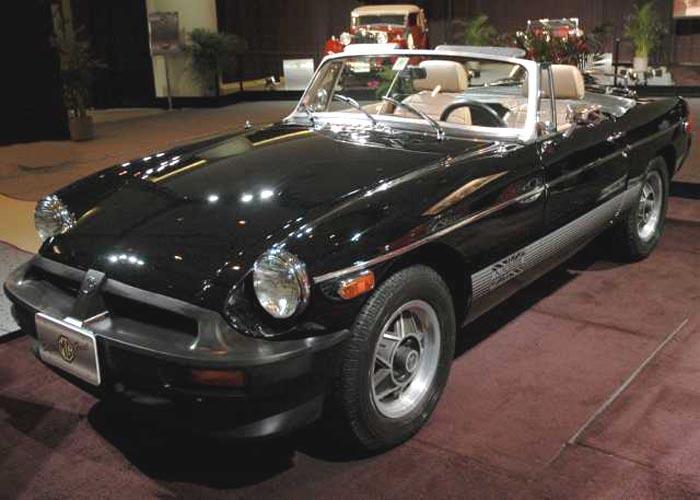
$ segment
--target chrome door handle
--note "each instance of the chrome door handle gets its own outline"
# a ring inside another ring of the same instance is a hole
[[[518,197],[518,203],[522,205],[526,205],[534,202],[538,200],[545,190],[543,179],[540,177],[536,177],[529,180],[521,189],[521,193]]]
[[[609,135],[606,139],[608,143],[614,143],[616,142],[625,136],[625,133],[621,131]]]

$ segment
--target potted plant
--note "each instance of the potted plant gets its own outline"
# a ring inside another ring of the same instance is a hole
[[[455,39],[463,43],[468,46],[486,46],[492,44],[497,36],[497,31],[488,21],[488,16],[484,14],[480,14],[468,20],[455,20],[454,23],[458,30],[455,35]],[[479,61],[469,61],[466,66],[473,72],[475,76],[479,76],[481,67]]]
[[[649,0],[641,4],[635,5],[633,13],[628,17],[625,27],[625,36],[633,41],[635,51],[633,65],[634,70],[639,71],[645,71],[648,66],[648,61],[649,53],[653,51],[659,44],[662,36],[665,31],[659,19],[659,17],[655,9],[653,0]]]
[[[87,140],[94,137],[94,127],[92,117],[87,114],[90,92],[94,69],[100,66],[98,62],[92,55],[89,42],[78,37],[81,30],[74,31],[65,25],[61,16],[57,14],[54,19],[54,44],[59,54],[63,101],[69,116],[69,129],[71,140],[78,141]]]
[[[186,49],[191,56],[192,66],[196,76],[208,92],[220,96],[220,82],[224,73],[232,69],[238,57],[247,50],[247,42],[238,35],[215,32],[199,28],[192,31],[189,35],[191,42]]]
[[[454,23],[460,30],[455,35],[456,41],[460,41],[466,45],[471,46],[486,46],[491,44],[497,35],[497,31],[488,21],[488,16],[481,14],[468,20],[455,20]]]

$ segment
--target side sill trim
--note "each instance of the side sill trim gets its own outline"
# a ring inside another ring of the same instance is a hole
[[[635,188],[629,188],[576,219],[498,261],[491,264],[471,275],[472,289],[472,301],[478,301],[493,291],[524,273],[532,270],[549,259],[565,253],[569,249],[580,241],[584,241],[610,221],[616,218],[619,213],[630,205],[630,201],[634,199]]]
[[[458,229],[467,225],[478,221],[510,206],[519,202],[530,201],[537,198],[543,194],[546,188],[543,185],[518,196],[470,215],[452,225],[435,232],[423,238],[365,261],[358,262],[351,266],[317,276],[313,278],[314,283],[321,283],[363,270],[391,259],[404,254],[425,244],[440,238]]]

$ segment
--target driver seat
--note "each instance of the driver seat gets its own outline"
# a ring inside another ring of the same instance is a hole
[[[402,101],[418,109],[437,121],[439,120],[442,113],[449,105],[460,99],[461,94],[468,89],[468,75],[463,65],[455,61],[439,60],[427,60],[420,63],[419,67],[425,69],[426,74],[425,78],[413,80],[413,87],[418,92],[407,97]],[[448,122],[463,125],[472,125],[470,110],[466,106],[453,111],[448,118]],[[415,118],[413,114],[401,108],[397,108],[393,115]]]

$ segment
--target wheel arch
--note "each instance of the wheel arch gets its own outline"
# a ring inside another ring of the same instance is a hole
[[[420,264],[428,266],[440,275],[447,285],[451,292],[455,314],[456,326],[461,325],[467,315],[471,299],[471,276],[466,262],[460,252],[446,244],[438,242],[430,242],[392,261],[384,275],[389,276],[400,270],[410,266]]]
[[[677,155],[674,147],[669,144],[660,149],[656,154],[655,157],[661,157],[665,161],[668,175],[669,181],[670,182],[675,172],[676,159]]]

